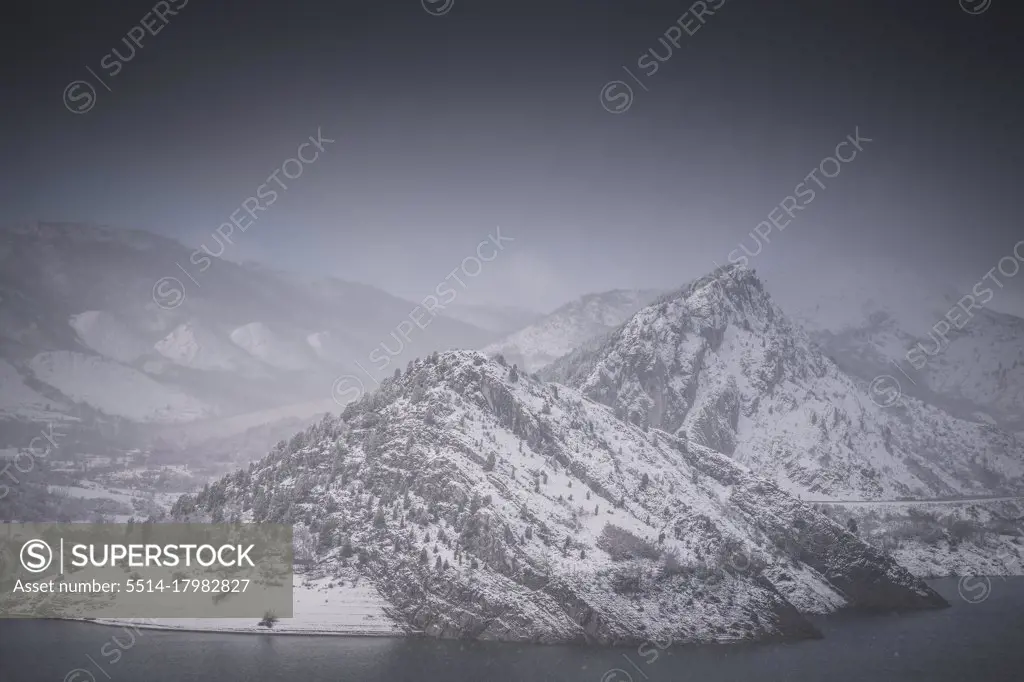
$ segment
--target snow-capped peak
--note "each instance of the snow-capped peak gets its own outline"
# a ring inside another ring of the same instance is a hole
[[[939,409],[908,397],[898,404],[883,404],[862,382],[846,374],[816,349],[804,330],[792,322],[772,300],[753,271],[733,265],[705,276],[640,310],[596,348],[583,349],[557,362],[542,374],[580,388],[588,396],[613,408],[622,419],[666,430],[730,455],[794,491],[843,498],[931,497],[959,493],[983,494],[995,490],[1018,489],[1024,469],[1021,450],[1009,434],[975,423],[960,420]]]

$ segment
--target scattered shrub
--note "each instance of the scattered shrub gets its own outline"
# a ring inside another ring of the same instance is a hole
[[[656,544],[639,537],[627,530],[609,523],[605,525],[597,542],[597,546],[608,553],[613,561],[622,561],[634,559],[644,559],[657,560],[663,554]]]
[[[614,592],[618,594],[630,594],[642,591],[642,576],[639,570],[635,568],[621,570],[614,573],[612,577],[611,585]]]

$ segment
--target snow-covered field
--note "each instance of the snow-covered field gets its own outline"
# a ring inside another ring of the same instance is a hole
[[[374,587],[364,580],[353,586],[352,582],[329,578],[308,579],[296,574],[293,581],[293,597],[294,609],[292,618],[280,618],[271,630],[258,626],[259,618],[184,618],[146,619],[145,624],[140,624],[138,619],[99,619],[90,622],[106,625],[122,625],[141,628],[209,632],[260,633],[320,635],[400,636],[406,634],[385,612],[386,603]]]
[[[162,492],[150,493],[134,493],[130,491],[104,486],[93,481],[82,481],[78,485],[70,486],[49,486],[49,492],[70,498],[89,500],[109,500],[126,506],[131,509],[135,507],[135,500],[149,500],[152,494],[152,503],[164,510],[169,510],[181,493]],[[121,514],[112,516],[111,521],[117,523],[126,523],[132,514]]]
[[[132,495],[127,492],[106,488],[94,482],[88,481],[83,481],[80,485],[72,486],[50,486],[50,492],[56,494],[65,495],[69,497],[81,499],[108,499],[126,504],[131,505]]]

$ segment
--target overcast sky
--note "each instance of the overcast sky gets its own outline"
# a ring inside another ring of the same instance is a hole
[[[193,247],[219,248],[210,235],[319,129],[332,142],[288,185],[243,233],[237,228],[223,256],[364,281],[418,301],[498,229],[513,241],[473,279],[463,301],[505,303],[546,310],[584,292],[621,287],[674,287],[729,260],[741,243],[758,251],[750,232],[802,183],[816,191],[781,231],[775,226],[751,264],[766,276],[827,275],[830,263],[872,255],[970,287],[1024,238],[1021,227],[1022,133],[1020,22],[1011,0],[993,0],[983,13],[984,0],[726,1],[700,3],[633,0],[290,2],[167,0],[179,13],[160,21],[147,2],[75,3],[60,11],[47,3],[24,3],[35,23],[5,25],[3,160],[0,219],[89,221],[160,232]],[[852,160],[816,171],[824,189],[805,177],[857,129],[864,140]],[[1000,305],[1023,312],[1024,271]],[[151,26],[132,56],[122,38],[143,22]]]

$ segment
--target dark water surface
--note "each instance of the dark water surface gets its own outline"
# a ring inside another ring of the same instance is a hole
[[[880,682],[995,682],[1024,680],[1024,578],[992,579],[988,598],[973,604],[960,596],[956,579],[932,583],[951,602],[952,608],[906,615],[836,616],[816,620],[827,637],[801,643],[683,648],[663,651],[653,646],[600,650],[583,647],[552,647],[399,639],[208,634],[143,631],[133,642],[123,629],[55,621],[0,621],[0,682],[427,682],[585,681],[590,682],[773,682],[777,681]],[[976,579],[964,595],[978,601],[985,594]]]

